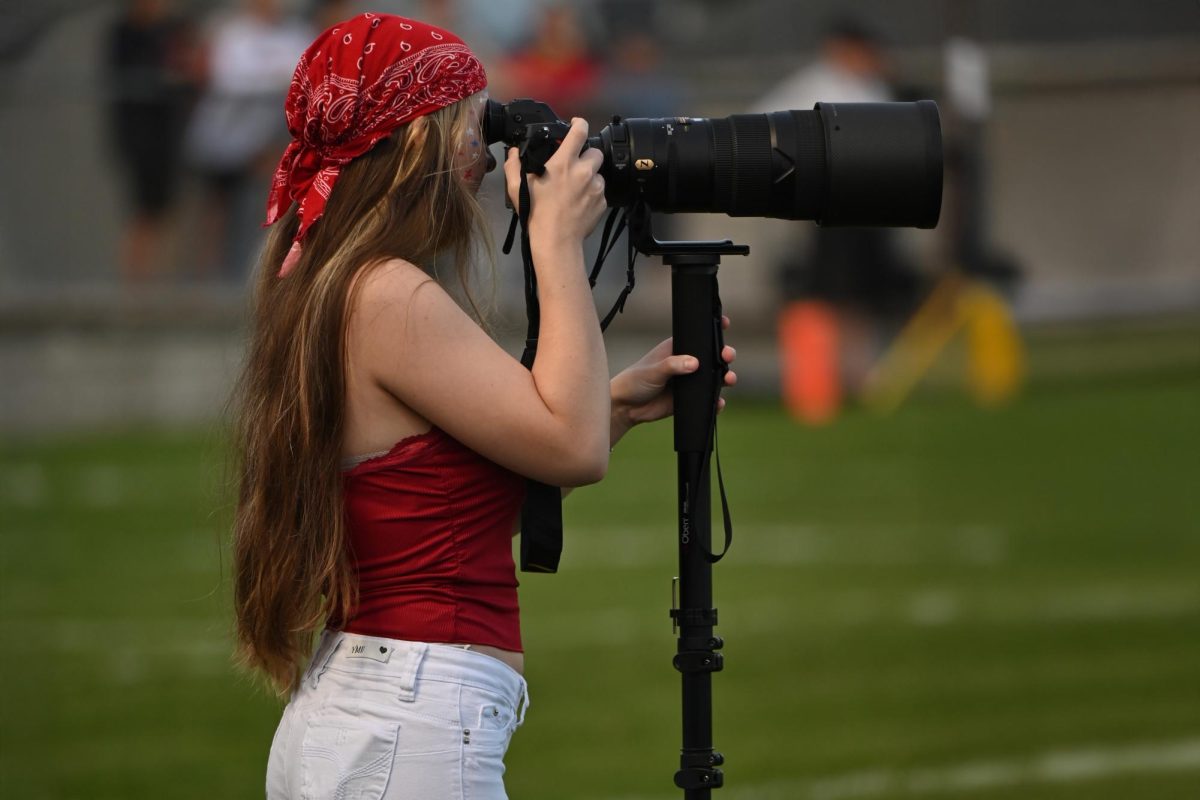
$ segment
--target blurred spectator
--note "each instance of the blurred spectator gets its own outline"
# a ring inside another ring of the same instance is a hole
[[[566,4],[553,4],[544,9],[537,23],[533,40],[501,63],[495,95],[506,98],[528,97],[546,102],[563,120],[575,116],[587,116],[592,111],[602,76],[602,64],[591,52],[583,27],[575,10]]]
[[[208,278],[221,273],[228,279],[240,279],[252,257],[262,208],[246,205],[249,197],[260,197],[288,137],[282,103],[299,58],[316,35],[308,23],[285,15],[279,0],[243,0],[240,10],[216,25],[208,50],[208,79],[206,90],[196,110],[188,136],[188,155],[204,184],[206,203],[202,224],[200,269]]]
[[[318,0],[313,4],[312,17],[314,36],[341,22],[349,19],[359,13],[359,3],[348,0]]]
[[[357,3],[362,9],[407,16],[455,31],[467,43],[484,64],[488,72],[491,96],[501,100],[502,95],[496,90],[500,61],[532,39],[534,31],[532,21],[538,18],[539,10],[546,0],[371,0],[367,3]]]
[[[805,66],[776,86],[757,102],[755,110],[768,111],[787,109],[811,109],[814,103],[820,101],[855,102],[882,102],[891,99],[892,94],[886,80],[886,60],[881,41],[877,34],[857,19],[843,18],[829,24],[821,42],[817,61]]]
[[[441,27],[449,25],[457,21],[463,14],[456,0],[417,0],[412,16],[417,19]]]
[[[469,37],[472,48],[484,58],[486,64],[491,64],[490,58],[514,51],[530,38],[532,31],[531,22],[537,18],[537,12],[542,0],[461,0],[460,22]]]
[[[822,422],[835,415],[844,395],[857,395],[863,388],[889,324],[912,308],[921,285],[915,272],[898,251],[894,232],[885,228],[815,228],[805,246],[797,242],[796,257],[778,265],[784,306],[779,323],[784,399],[795,415],[807,421]],[[830,25],[822,41],[818,60],[791,76],[756,103],[755,111],[808,110],[817,102],[883,102],[892,98],[886,80],[886,58],[879,37],[860,21],[847,18]]]
[[[110,86],[110,133],[118,165],[124,174],[130,199],[130,211],[121,242],[119,258],[123,279],[128,283],[143,282],[161,273],[167,260],[164,246],[167,223],[176,198],[180,156],[187,111],[193,99],[195,46],[190,25],[172,13],[167,0],[129,0],[108,32],[106,55],[107,78]]]
[[[946,187],[942,227],[948,230],[951,257],[955,266],[967,275],[984,281],[1007,294],[1014,292],[1021,276],[1021,267],[1012,256],[997,249],[990,239],[987,193],[988,165],[985,156],[984,135],[991,109],[991,92],[988,60],[984,48],[974,41],[956,36],[947,40],[944,49],[944,67],[947,92],[943,105]]]
[[[632,29],[619,34],[609,48],[607,73],[600,93],[601,103],[606,111],[626,117],[656,117],[687,115],[686,90],[682,83],[661,70],[662,49],[655,37],[644,29]]]
[[[644,27],[632,27],[618,27],[606,53],[607,59],[606,70],[596,105],[603,114],[597,124],[607,124],[613,115],[624,117],[668,117],[688,114],[686,86],[661,69],[662,49],[656,36]],[[626,277],[622,262],[627,249],[627,232],[622,234],[600,276],[599,287],[607,294],[626,284]],[[661,241],[673,239],[678,229],[678,220],[674,214],[653,213],[651,225],[652,234]]]

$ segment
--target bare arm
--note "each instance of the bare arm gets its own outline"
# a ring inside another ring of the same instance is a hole
[[[532,200],[531,241],[537,271],[542,315],[539,351],[531,373],[502,349],[434,282],[414,265],[395,259],[365,277],[350,326],[350,352],[377,385],[418,414],[480,454],[516,472],[553,485],[580,485],[600,480],[608,466],[610,411],[605,353],[583,266],[582,241],[604,211],[603,181],[598,175],[600,153],[578,155],[588,128],[578,119],[542,177],[529,176]],[[511,156],[505,168],[508,181],[519,180],[519,163]]]
[[[673,411],[673,398],[670,382],[672,378],[694,372],[699,363],[689,355],[672,355],[673,341],[669,338],[658,344],[632,365],[621,372],[610,381],[611,409],[609,443],[611,451],[625,434],[638,424],[659,420],[671,415]],[[721,357],[729,365],[736,359],[736,350],[730,346],[724,346]],[[729,369],[724,378],[724,386],[735,386],[738,375]],[[730,323],[728,317],[722,317],[722,327],[727,330]],[[725,407],[724,397],[718,399],[718,412]],[[562,493],[564,498],[572,490],[566,487]]]

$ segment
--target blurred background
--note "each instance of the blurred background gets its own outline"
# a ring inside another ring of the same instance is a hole
[[[401,13],[442,24],[463,36],[486,61],[493,99],[532,96],[601,127],[613,115],[710,117],[812,106],[813,102],[933,98],[941,107],[947,164],[942,220],[936,231],[820,229],[810,223],[687,214],[655,219],[659,238],[731,238],[752,247],[749,258],[725,258],[719,276],[741,380],[721,421],[721,454],[735,527],[734,547],[714,573],[727,666],[714,680],[716,747],[727,755],[725,798],[1179,798],[1200,796],[1200,7],[1196,0],[740,0],[430,0],[423,2],[52,0],[0,3],[0,630],[1,640],[0,793],[27,798],[258,797],[279,703],[231,665],[227,538],[231,503],[223,407],[238,365],[268,179],[286,139],[281,102],[298,55],[320,29],[361,10]],[[667,424],[636,431],[615,452],[608,479],[569,498],[562,575],[523,577],[522,600],[533,707],[508,759],[510,795],[520,798],[669,798],[677,760],[679,695],[667,609],[674,561],[674,458]],[[655,259],[639,260],[636,289],[606,338],[614,371],[669,333],[669,274]],[[481,293],[494,295],[497,337],[516,352],[524,328],[519,260],[501,257],[494,272],[481,260]],[[626,282],[619,247],[599,281],[597,307],[606,312]],[[509,221],[493,177],[484,196],[499,236]]]

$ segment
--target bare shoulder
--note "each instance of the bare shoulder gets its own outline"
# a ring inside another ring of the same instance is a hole
[[[426,284],[436,284],[435,280],[421,268],[403,259],[389,259],[362,272],[356,280],[355,295],[355,303],[358,308],[364,309],[393,304],[399,301],[407,301]]]
[[[402,363],[410,366],[414,358],[421,358],[435,352],[438,344],[482,332],[438,282],[418,266],[400,259],[392,259],[367,269],[361,274],[354,292],[348,327],[351,354],[372,372],[391,369]]]
[[[356,280],[351,296],[349,327],[352,334],[393,337],[398,333],[409,334],[409,330],[399,331],[395,327],[430,314],[430,307],[441,308],[452,301],[436,280],[418,266],[401,259],[391,259],[363,271]]]

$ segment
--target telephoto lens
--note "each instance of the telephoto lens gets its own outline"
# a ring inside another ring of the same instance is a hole
[[[862,226],[935,227],[940,214],[943,171],[942,139],[938,107],[932,100],[900,103],[818,103],[813,110],[734,115],[723,118],[616,118],[587,144],[602,151],[607,204],[616,208],[642,202],[652,210],[665,213],[694,212],[816,221],[825,226]],[[484,120],[485,139],[520,148],[526,171],[539,173],[569,129],[545,103],[522,98],[504,105],[490,100]]]
[[[698,212],[815,221],[822,225],[935,227],[940,213],[943,174],[940,117],[935,102],[925,100],[911,103],[820,103],[811,111],[786,111],[715,118],[644,118],[616,119],[589,142],[603,151],[608,204],[622,207],[640,199],[656,212]]]

